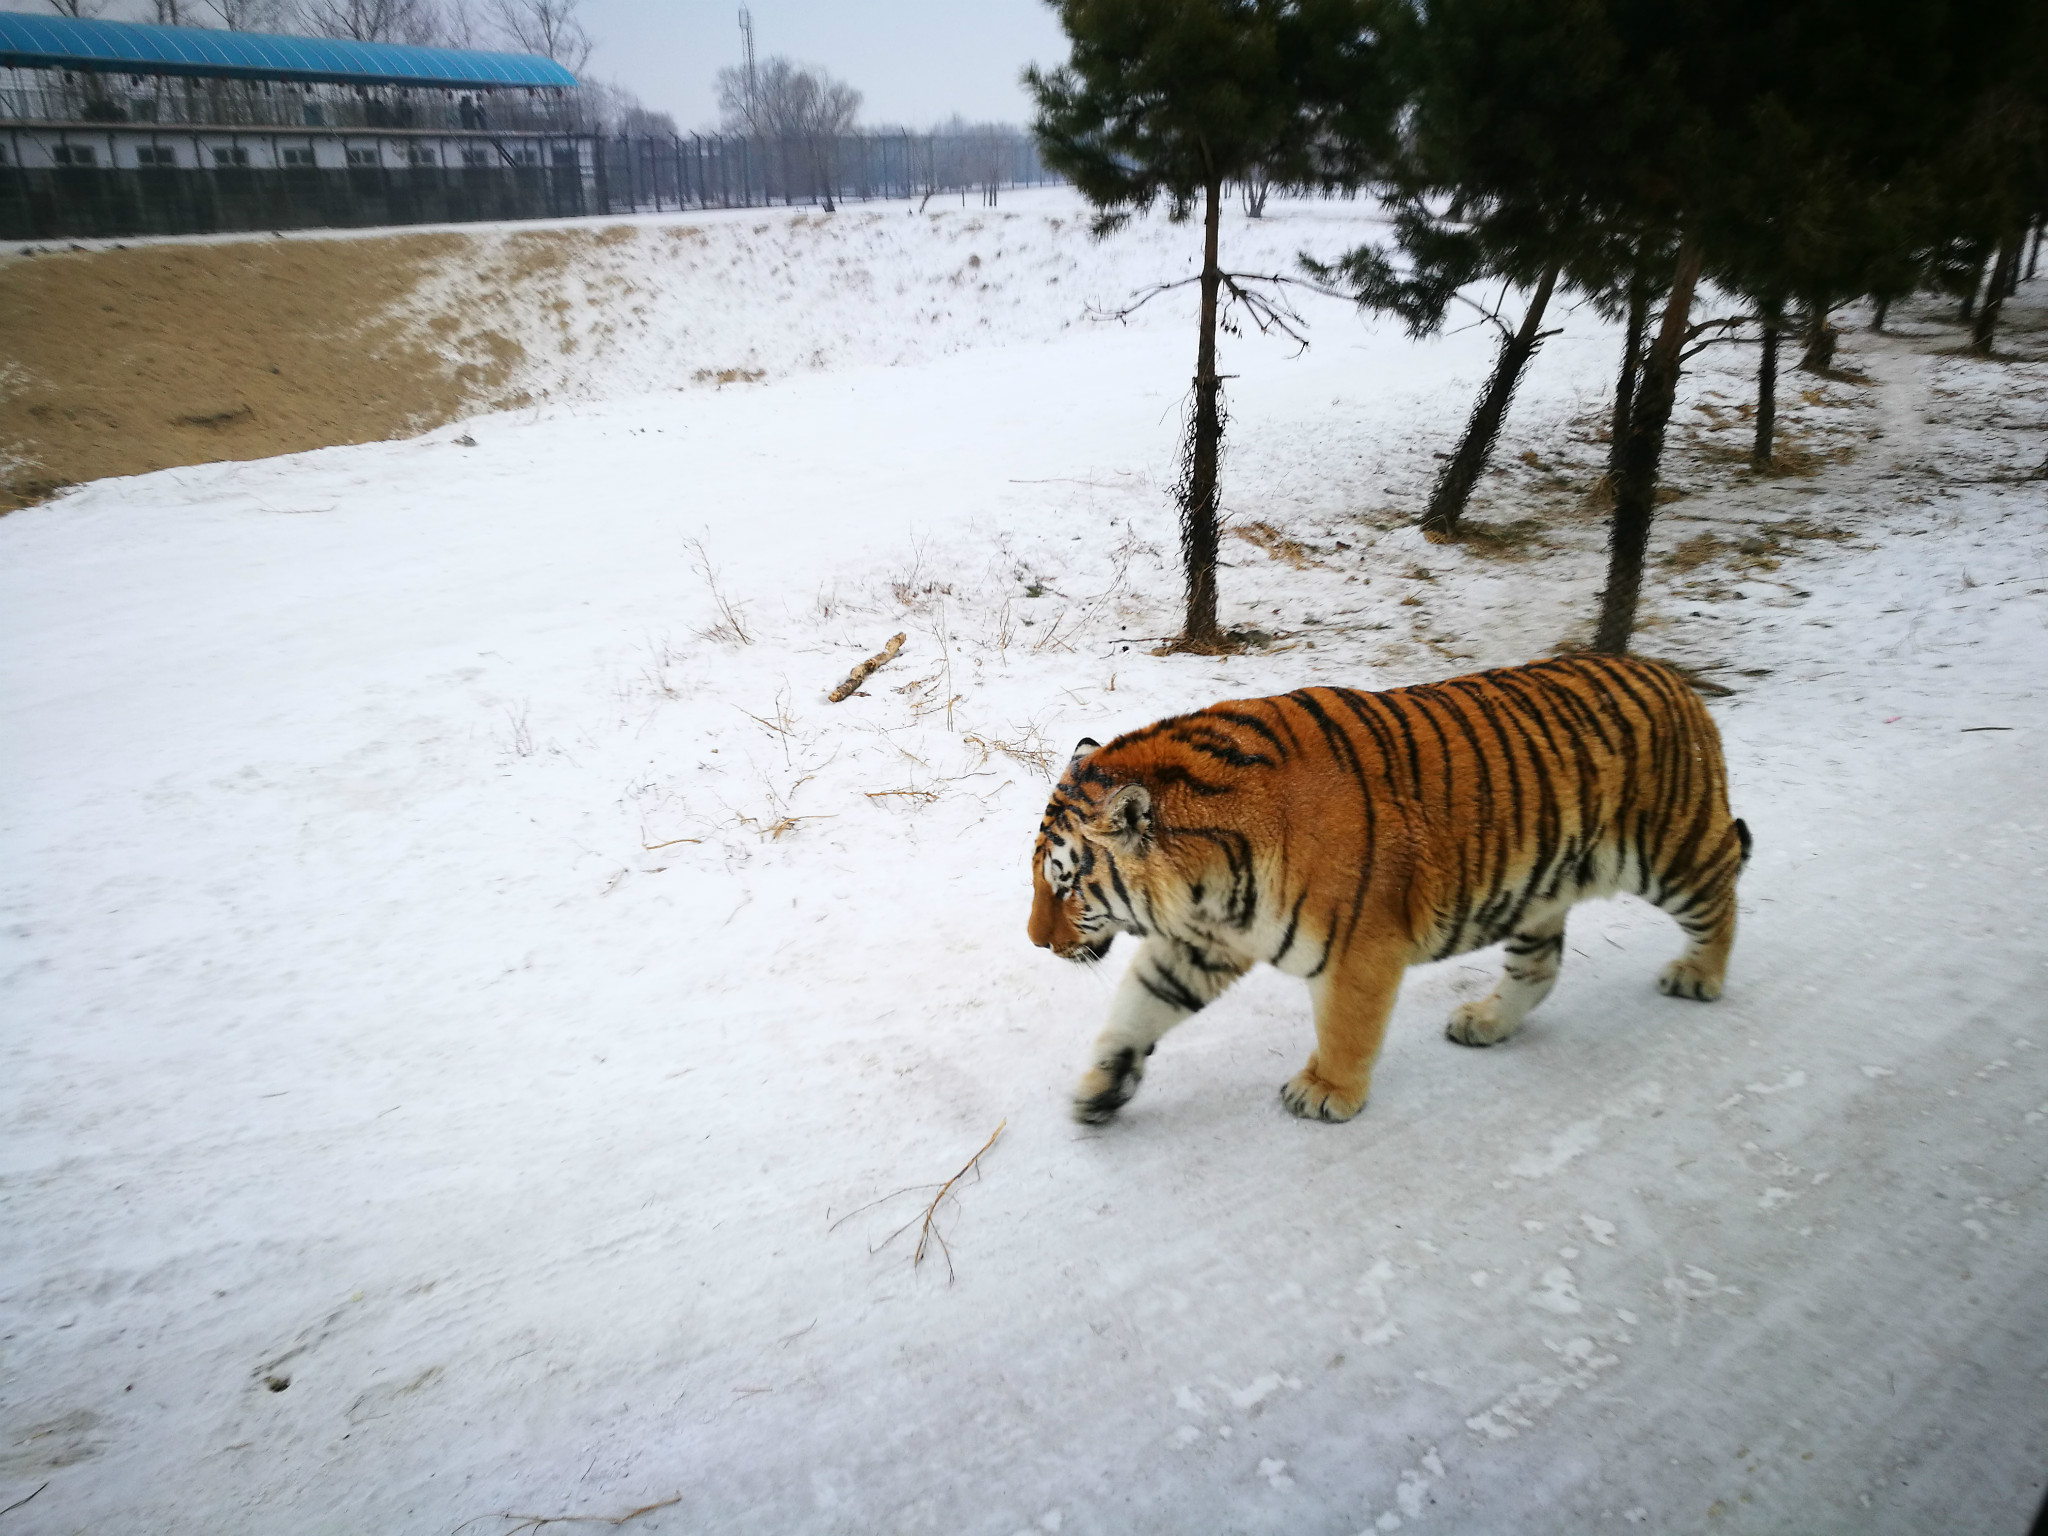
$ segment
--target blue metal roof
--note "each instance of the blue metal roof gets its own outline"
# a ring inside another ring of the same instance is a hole
[[[53,68],[121,73],[467,88],[502,86],[572,88],[579,82],[569,71],[546,57],[78,19],[0,11],[0,67]]]

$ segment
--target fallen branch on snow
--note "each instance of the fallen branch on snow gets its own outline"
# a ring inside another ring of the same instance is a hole
[[[46,1481],[25,1497],[14,1502],[4,1508],[0,1508],[0,1515],[7,1514],[29,1503],[49,1486],[50,1482]]]
[[[568,1515],[564,1516],[537,1516],[506,1513],[495,1516],[480,1516],[455,1528],[458,1533],[479,1521],[493,1518],[517,1522],[499,1536],[517,1536],[557,1524],[590,1524],[618,1527],[650,1513],[679,1503],[681,1495],[677,1494],[666,1499],[645,1505],[617,1516]]]
[[[877,1252],[913,1226],[920,1227],[920,1235],[913,1254],[913,1268],[919,1266],[934,1243],[947,1262],[949,1285],[955,1277],[948,1246],[936,1222],[938,1208],[961,1179],[976,1169],[981,1158],[995,1143],[1006,1127],[1006,1118],[976,1153],[952,1176],[936,1187],[936,1192],[921,1214],[894,1230],[870,1251]],[[853,1217],[906,1193],[933,1186],[924,1185],[905,1187],[855,1209],[831,1224],[827,1231],[834,1230]]]
[[[855,667],[841,684],[827,695],[830,702],[837,703],[852,695],[870,675],[896,656],[907,639],[907,633],[898,633],[887,641],[883,650]]]
[[[947,1262],[949,1283],[953,1277],[950,1251],[935,1223],[937,1208],[958,1181],[976,1168],[981,1157],[992,1147],[1006,1125],[1006,1118],[971,1159],[941,1186],[923,1213],[919,1240],[913,1254],[913,1268],[921,1263],[931,1242],[936,1241]]]

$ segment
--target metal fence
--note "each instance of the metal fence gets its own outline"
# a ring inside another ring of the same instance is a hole
[[[1049,182],[1032,140],[1021,134],[864,134],[806,141],[701,135],[638,138],[424,129],[369,132],[98,124],[0,124],[0,240],[94,237],[551,218],[657,211],[975,194],[992,203],[1003,188]]]
[[[982,132],[952,135],[899,133],[861,134],[805,140],[693,134],[686,137],[603,140],[607,179],[616,211],[628,207],[647,210],[926,197],[945,192],[977,192],[990,201],[1000,189],[1045,184],[1057,180],[1040,162],[1035,141],[1021,133]]]

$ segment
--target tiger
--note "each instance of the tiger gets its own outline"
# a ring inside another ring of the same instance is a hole
[[[1034,844],[1029,940],[1067,960],[1100,961],[1119,932],[1140,940],[1072,1099],[1078,1121],[1105,1123],[1135,1094],[1159,1040],[1262,961],[1310,985],[1315,1047],[1279,1095],[1295,1116],[1341,1123],[1361,1110],[1405,968],[1504,942],[1504,971],[1490,995],[1457,1005],[1445,1026],[1450,1040],[1479,1048],[1507,1040],[1556,983],[1568,910],[1578,901],[1629,891],[1673,916],[1687,943],[1658,979],[1664,994],[1708,1002],[1720,997],[1736,928],[1736,881],[1752,850],[1749,828],[1729,812],[1722,747],[1714,723],[1682,672],[1638,657],[1575,654],[1377,693],[1325,686],[1215,704],[1100,743],[1083,738],[1056,784]]]

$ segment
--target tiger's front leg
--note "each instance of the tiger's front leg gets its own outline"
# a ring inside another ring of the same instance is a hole
[[[1365,1105],[1369,1092],[1371,1071],[1382,1043],[1408,958],[1407,940],[1394,938],[1356,944],[1311,982],[1317,1043],[1304,1068],[1280,1088],[1282,1103],[1298,1117],[1338,1122],[1350,1119]]]
[[[1105,1026],[1094,1043],[1090,1067],[1074,1090],[1073,1115],[1081,1123],[1105,1123],[1134,1095],[1143,1076],[1144,1064],[1160,1037],[1225,991],[1249,966],[1241,961],[1155,935],[1145,940],[1120,983]]]

